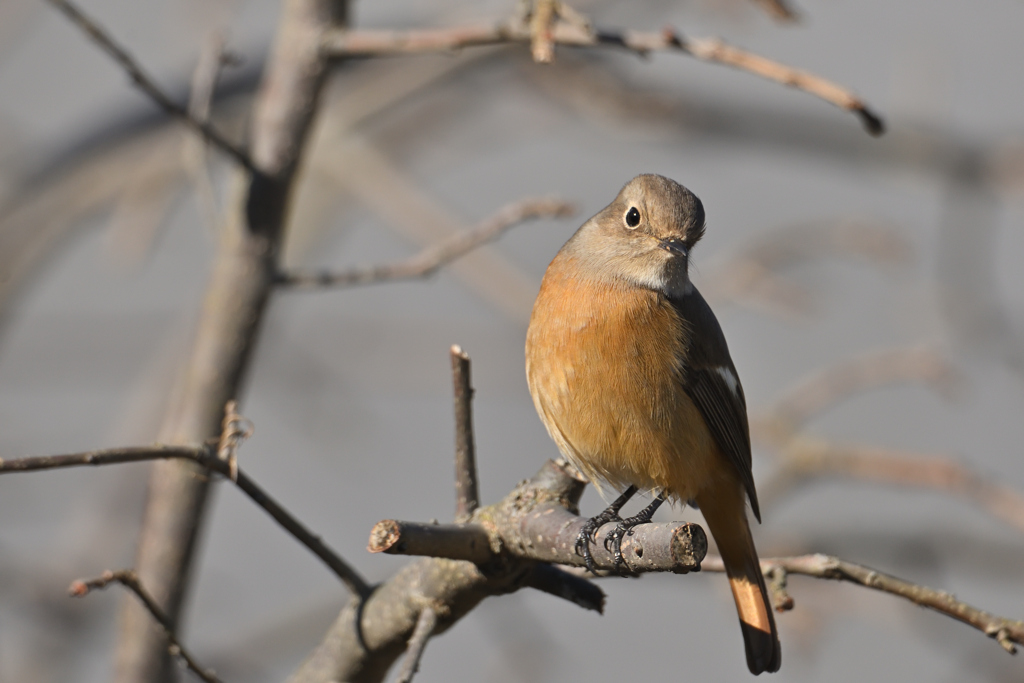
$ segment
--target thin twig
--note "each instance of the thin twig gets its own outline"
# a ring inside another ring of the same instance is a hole
[[[783,0],[752,0],[757,4],[763,8],[770,15],[779,21],[794,22],[799,20],[799,14]]]
[[[205,124],[209,124],[210,112],[220,72],[227,58],[224,34],[219,30],[213,30],[206,36],[192,77],[187,111],[192,118]],[[206,153],[208,142],[205,137],[188,135],[184,141],[182,152],[183,161],[193,178],[211,234],[217,224],[219,210],[213,182],[206,160]]]
[[[456,513],[455,518],[457,522],[467,520],[477,508],[479,499],[472,416],[472,400],[474,391],[471,384],[470,365],[469,356],[458,346],[451,346],[450,354],[453,377],[455,424]]]
[[[286,530],[322,560],[348,587],[356,595],[365,598],[372,590],[368,583],[334,551],[270,496],[241,470],[236,467],[233,472],[230,461],[221,460],[211,447],[156,446],[147,447],[104,449],[63,455],[30,457],[8,460],[0,460],[0,474],[65,468],[90,465],[94,466],[169,459],[189,460],[231,479],[237,486]]]
[[[92,590],[105,588],[111,583],[117,582],[136,595],[163,630],[168,642],[168,652],[182,661],[190,671],[207,683],[217,683],[221,681],[212,670],[203,668],[180,642],[175,634],[174,624],[142,586],[134,572],[130,570],[122,570],[115,572],[107,570],[100,577],[89,580],[75,580],[69,588],[69,594],[73,597],[84,597]]]
[[[409,640],[401,671],[396,679],[396,683],[410,683],[418,670],[420,661],[431,636],[437,623],[437,612],[429,606],[424,606],[419,615],[413,632]]]
[[[701,38],[687,39],[670,28],[659,32],[623,31],[600,29],[587,30],[575,22],[556,22],[552,31],[553,44],[574,47],[610,47],[623,49],[642,55],[660,51],[682,52],[700,60],[727,65],[778,83],[799,89],[857,115],[868,132],[873,135],[884,133],[884,122],[863,101],[847,89],[826,79],[729,45],[717,38]],[[349,30],[330,32],[324,37],[323,48],[333,56],[369,56],[438,51],[451,51],[474,46],[533,42],[533,36],[528,28],[514,24],[499,23],[491,25],[475,25],[431,30],[393,31]]]
[[[554,47],[553,30],[557,17],[556,0],[535,0],[530,21],[531,45],[531,53],[534,61],[538,63],[551,63],[554,58]]]
[[[821,554],[761,559],[762,572],[774,581],[779,572],[850,582],[904,598],[915,604],[938,612],[974,627],[995,640],[1006,650],[1012,654],[1016,652],[1015,645],[1024,645],[1024,621],[1017,621],[990,614],[957,599],[952,594],[912,583],[894,576],[877,571],[865,566],[845,561],[835,557]],[[724,572],[724,566],[720,557],[708,555],[701,566],[703,571]]]
[[[553,199],[527,199],[506,206],[472,230],[454,236],[438,244],[425,249],[413,257],[392,263],[368,267],[357,267],[338,272],[323,271],[316,273],[284,273],[279,275],[277,282],[281,287],[320,288],[361,285],[426,277],[438,271],[441,267],[480,246],[496,239],[507,230],[527,220],[540,218],[569,216],[574,210],[573,204]]]
[[[214,146],[251,172],[255,172],[256,168],[246,152],[228,140],[208,123],[195,117],[184,107],[175,102],[157,86],[153,79],[146,74],[134,58],[109,35],[106,31],[68,0],[46,0],[63,13],[121,66],[128,74],[134,84],[142,90],[159,106],[166,112],[179,120]]]

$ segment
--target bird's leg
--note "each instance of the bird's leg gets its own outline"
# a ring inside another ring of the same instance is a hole
[[[614,521],[622,521],[618,513],[621,509],[637,491],[637,487],[631,485],[605,510],[585,523],[577,536],[575,547],[576,553],[584,558],[587,570],[596,575],[596,569],[590,549],[590,543],[596,540],[596,533],[604,524]]]
[[[612,551],[615,569],[621,573],[621,568],[624,564],[624,558],[621,551],[622,540],[627,535],[631,535],[633,527],[650,522],[657,509],[666,501],[665,493],[660,493],[651,503],[634,516],[620,520],[616,528],[606,537],[604,542],[605,548]]]

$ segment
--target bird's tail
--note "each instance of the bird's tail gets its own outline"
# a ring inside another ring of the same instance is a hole
[[[744,640],[748,667],[753,674],[778,671],[781,661],[781,650],[771,605],[748,523],[743,488],[737,484],[721,487],[698,498],[697,502],[720,551],[737,608]]]

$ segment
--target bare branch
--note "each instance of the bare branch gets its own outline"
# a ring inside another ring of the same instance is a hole
[[[537,476],[514,489],[502,502],[476,510],[471,524],[431,525],[386,520],[377,524],[371,534],[370,551],[393,554],[424,555],[484,563],[502,557],[583,567],[584,559],[576,553],[576,538],[587,520],[569,511],[576,504],[563,496],[577,496],[576,487],[582,492],[582,483],[571,478],[565,469],[550,460]],[[701,559],[707,548],[706,534],[698,525],[682,522],[641,524],[621,541],[626,572],[635,573],[666,571],[685,573],[699,571]],[[616,529],[616,523],[610,522],[597,531],[598,541],[592,549],[596,566],[605,569],[616,569],[613,554],[599,539]],[[551,496],[552,489],[566,492],[562,497]]]
[[[367,596],[372,589],[361,576],[336,553],[235,465],[230,461],[219,458],[211,447],[157,446],[148,447],[107,449],[62,455],[30,457],[0,461],[0,474],[65,468],[90,465],[95,466],[167,459],[190,460],[231,480],[258,505],[266,511],[281,526],[322,560],[348,587],[353,593],[361,597]]]
[[[767,13],[777,20],[787,22],[794,22],[799,20],[799,14],[784,0],[752,0],[757,4],[763,8]]]
[[[778,499],[794,487],[814,478],[838,477],[898,486],[928,489],[960,498],[1024,532],[1024,495],[1008,486],[986,479],[966,465],[951,458],[872,447],[834,444],[824,440],[801,435],[792,439],[782,450],[781,462],[773,477],[764,484],[760,492],[762,501]]]
[[[682,52],[700,60],[722,64],[804,91],[858,116],[867,131],[873,135],[880,135],[884,130],[884,122],[862,100],[845,88],[818,76],[731,46],[716,38],[687,39],[670,28],[660,32],[620,31],[601,29],[588,30],[578,23],[557,22],[552,29],[553,44],[581,48],[609,47],[623,49],[642,55],[663,51]],[[324,38],[323,49],[333,56],[368,56],[456,50],[475,46],[518,43],[533,43],[533,35],[529,29],[517,24],[496,24],[467,26],[432,30],[390,31],[350,30],[330,32]]]
[[[389,264],[367,267],[357,267],[341,272],[332,272],[281,274],[276,282],[283,287],[316,288],[361,285],[428,277],[445,265],[481,245],[496,239],[507,230],[527,220],[539,218],[570,216],[575,209],[570,203],[553,199],[527,199],[506,206],[472,230],[452,237],[436,245],[427,248],[411,258]]]
[[[122,47],[102,28],[68,0],[46,0],[63,13],[121,66],[127,72],[133,83],[143,91],[159,106],[166,112],[179,120],[237,163],[249,171],[254,172],[256,168],[246,152],[225,138],[208,123],[194,116],[184,107],[175,102],[157,86],[153,79],[147,75],[132,56]]]
[[[162,628],[168,642],[168,651],[171,656],[179,658],[194,674],[207,683],[220,683],[220,680],[212,670],[204,669],[178,640],[172,620],[164,613],[149,594],[142,586],[134,572],[130,570],[123,570],[115,572],[107,570],[100,577],[89,580],[75,580],[69,588],[69,594],[73,597],[83,597],[95,589],[103,589],[113,582],[119,583],[136,595],[155,620]]]
[[[419,663],[428,641],[437,623],[437,613],[430,606],[425,606],[421,611],[412,634],[409,640],[405,658],[400,672],[395,683],[410,683],[419,667]]]
[[[761,559],[761,569],[770,581],[775,581],[779,572],[849,582],[901,597],[920,606],[933,610],[974,627],[995,640],[1006,650],[1012,654],[1016,652],[1015,645],[1024,645],[1024,621],[1016,621],[990,614],[957,599],[951,594],[909,582],[900,578],[874,570],[868,567],[821,554]],[[720,557],[708,555],[702,564],[702,571],[724,572],[724,565]]]
[[[773,421],[785,423],[791,429],[795,429],[816,415],[828,409],[838,402],[856,393],[902,382],[918,382],[927,383],[941,390],[948,389],[956,377],[955,370],[942,354],[925,346],[917,346],[907,348],[878,351],[849,359],[813,374],[788,391],[768,409],[766,418],[757,420],[762,424]]]
[[[603,614],[605,602],[605,594],[601,589],[585,577],[577,575],[553,565],[545,563],[538,563],[533,569],[527,580],[527,586],[566,600],[586,609]]]
[[[456,510],[455,521],[463,521],[469,518],[479,505],[479,499],[472,417],[472,399],[474,391],[471,384],[469,356],[458,346],[452,346],[450,350],[454,390],[455,430]]]
[[[189,445],[206,442],[220,434],[225,402],[240,397],[276,275],[296,174],[308,139],[329,65],[319,49],[322,34],[346,20],[347,3],[343,0],[284,0],[275,38],[252,110],[249,155],[256,170],[243,178],[218,234],[219,240],[188,359],[178,374],[180,385],[168,407],[157,438],[162,443]],[[191,461],[155,462],[150,478],[145,514],[138,542],[134,568],[158,602],[172,618],[177,618],[186,597],[208,497],[208,476]],[[150,625],[148,616],[132,602],[126,602],[120,623],[115,669],[117,683],[165,683],[171,676],[161,634]],[[300,524],[288,530],[305,536],[306,544],[344,576],[353,590],[364,596],[367,585]],[[282,524],[291,517],[264,506]],[[252,484],[239,474],[238,486]]]
[[[809,314],[812,309],[812,295],[807,289],[783,278],[780,271],[813,260],[829,257],[861,257],[878,266],[905,264],[910,258],[911,248],[904,236],[894,227],[861,221],[839,221],[831,224],[814,223],[793,225],[771,230],[745,243],[736,254],[708,269],[700,284],[701,292],[709,299],[747,305],[774,313],[792,316]]]
[[[553,32],[557,14],[556,10],[557,0],[535,0],[530,22],[531,44],[531,53],[534,61],[538,63],[551,63],[554,58],[554,41]]]
[[[425,524],[392,520],[382,520],[375,525],[371,531],[367,549],[370,553],[378,553],[442,557],[479,563],[485,562],[493,558],[488,531],[478,524]]]

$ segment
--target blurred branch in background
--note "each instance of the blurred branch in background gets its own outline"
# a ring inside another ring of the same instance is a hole
[[[627,50],[641,56],[660,51],[678,51],[701,60],[726,65],[806,92],[858,116],[866,130],[873,135],[880,135],[884,130],[883,120],[859,98],[847,89],[811,73],[796,69],[729,45],[717,38],[685,38],[668,27],[661,32],[617,31],[602,29],[592,29],[577,22],[559,21],[549,27],[541,22],[526,27],[515,21],[495,24],[406,31],[344,30],[331,33],[325,37],[324,48],[333,56],[360,57],[422,52],[454,51],[462,48],[511,43],[532,43],[535,62],[553,62],[553,49],[546,44],[574,47],[609,47]],[[538,38],[538,32],[548,39]],[[542,7],[552,7],[554,2]]]
[[[799,487],[817,479],[836,478],[931,490],[958,498],[985,511],[1024,532],[1024,494],[1008,486],[986,479],[966,465],[944,456],[913,453],[874,446],[841,444],[805,432],[806,423],[840,403],[862,393],[899,384],[922,384],[948,396],[960,376],[943,355],[925,346],[908,348],[885,350],[852,358],[815,372],[782,395],[751,421],[751,433],[756,443],[766,447],[775,454],[772,474],[759,488],[760,497],[766,505],[780,500]]]
[[[526,199],[506,206],[472,230],[454,236],[407,259],[389,264],[367,267],[357,267],[335,272],[325,270],[317,273],[284,273],[279,276],[278,285],[288,288],[320,288],[354,286],[429,277],[446,265],[482,245],[497,239],[507,230],[531,219],[564,217],[572,214],[576,208],[571,204],[557,199]]]
[[[134,58],[97,24],[73,4],[67,0],[46,0],[65,15],[100,47],[112,57],[123,70],[127,72],[133,82],[167,113],[176,118],[207,140],[210,144],[231,158],[241,166],[251,172],[255,172],[256,168],[246,152],[228,140],[208,123],[194,117],[188,109],[176,103],[147,75]]]
[[[741,245],[733,256],[709,266],[699,279],[701,291],[708,299],[749,306],[770,313],[793,317],[810,314],[814,306],[813,296],[807,290],[783,278],[781,271],[806,263],[832,258],[861,258],[878,267],[904,265],[910,261],[911,249],[901,231],[894,227],[849,220],[831,223],[824,221],[820,224],[799,225],[773,229]]]

